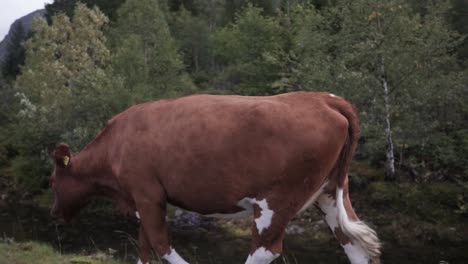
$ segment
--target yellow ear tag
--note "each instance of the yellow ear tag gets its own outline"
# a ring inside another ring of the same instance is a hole
[[[70,159],[70,157],[66,156],[65,156],[63,158],[63,162],[66,167],[69,163]]]

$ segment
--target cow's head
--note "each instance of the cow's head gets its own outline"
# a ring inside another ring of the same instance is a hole
[[[55,194],[54,203],[51,212],[52,216],[68,222],[81,208],[85,206],[88,201],[93,187],[85,179],[81,177],[78,169],[73,163],[73,158],[70,150],[68,146],[64,144],[60,144],[53,152],[54,165],[54,169],[49,181],[50,186]]]

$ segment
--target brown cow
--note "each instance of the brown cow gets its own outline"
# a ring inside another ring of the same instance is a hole
[[[268,264],[280,255],[286,226],[294,217],[314,203],[325,213],[325,219],[353,264],[379,263],[380,244],[374,231],[358,219],[351,205],[348,193],[347,172],[357,144],[359,131],[357,117],[352,105],[341,98],[329,93],[295,92],[275,96],[259,97],[195,95],[172,100],[163,100],[136,105],[111,119],[99,135],[76,156],[72,156],[68,147],[62,144],[54,150],[55,168],[50,181],[56,197],[51,215],[68,220],[94,196],[103,196],[112,200],[124,213],[135,215],[141,220],[139,238],[141,263],[149,263],[151,249],[171,264],[186,263],[170,245],[166,220],[166,203],[206,215],[253,215],[252,244],[246,264]]]

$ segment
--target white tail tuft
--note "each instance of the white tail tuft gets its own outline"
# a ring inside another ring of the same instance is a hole
[[[353,243],[357,243],[369,256],[371,263],[376,264],[380,263],[379,257],[381,252],[380,253],[381,244],[377,236],[376,232],[362,221],[351,221],[348,216],[348,215],[344,206],[343,195],[343,189],[337,187],[336,194],[336,201],[338,212],[338,223],[344,234],[348,236]]]

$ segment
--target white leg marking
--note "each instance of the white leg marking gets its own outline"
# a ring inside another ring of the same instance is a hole
[[[320,194],[322,194],[323,190],[326,186],[328,183],[328,181],[327,181],[322,184],[322,185],[319,189],[319,190],[314,193],[304,205],[300,210],[298,213],[298,215],[307,209],[316,201]]]
[[[169,254],[165,254],[162,258],[166,260],[171,264],[190,264],[184,260],[171,246],[170,250],[170,252]]]
[[[353,241],[353,244],[349,243],[345,245],[342,245],[349,259],[352,264],[368,264],[370,257],[357,242],[354,238],[356,236],[355,233],[356,231],[360,233],[365,230],[353,230],[361,228],[361,226],[355,225],[355,222],[351,222],[348,217],[346,210],[344,206],[343,195],[343,189],[337,187],[336,196],[336,206],[338,210],[338,219],[339,225],[344,233]]]
[[[331,197],[328,195],[321,195],[318,199],[318,204],[321,209],[325,214],[325,219],[327,223],[334,234],[334,232],[336,227],[338,227],[338,213],[337,209],[335,205],[335,200]]]
[[[335,200],[331,196],[327,195],[323,195],[318,199],[319,205],[322,211],[326,214],[325,219],[331,230],[334,234],[336,227],[342,227],[345,223],[341,221],[349,221],[346,211],[340,211],[345,210],[343,202],[343,194],[341,189],[341,194],[337,193],[337,197],[341,196],[341,200],[338,198],[335,205]],[[349,259],[352,264],[369,264],[369,257],[367,253],[357,244],[353,242],[355,244],[348,243],[344,245],[341,245],[344,249]],[[346,216],[346,219],[342,219],[342,216]],[[341,201],[342,206],[338,205]],[[345,232],[344,228],[340,228]],[[339,214],[345,214],[343,215],[339,215]]]
[[[247,260],[245,264],[268,264],[270,263],[280,255],[278,254],[274,254],[268,250],[267,251],[264,247],[260,247],[251,255],[249,255]]]
[[[380,244],[374,230],[373,230],[361,221],[351,221],[344,206],[343,190],[341,188],[337,188],[336,193],[336,201],[329,195],[321,195],[318,199],[318,203],[322,211],[326,214],[325,218],[333,234],[338,226],[345,235],[350,239],[351,243],[347,243],[341,247],[343,247],[349,259],[352,264],[368,264],[371,258],[377,258],[380,254]]]
[[[140,258],[137,263],[138,264],[143,264]]]
[[[137,219],[140,219],[140,215],[138,211],[135,211],[135,216],[136,214]]]
[[[342,231],[351,239],[352,245],[347,244],[348,248],[343,246],[352,264],[357,264],[368,263],[370,259],[378,259],[380,255],[380,243],[374,230],[361,221],[350,221],[343,202],[343,190],[337,187],[336,194],[337,199],[336,203],[338,210],[338,221]]]
[[[336,195],[336,207],[338,208],[339,214],[340,214],[338,220],[339,218],[340,226],[344,227],[347,226],[348,226],[349,220],[347,214],[347,213],[344,207],[343,196],[343,189],[339,188],[337,188]]]

